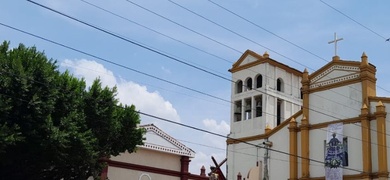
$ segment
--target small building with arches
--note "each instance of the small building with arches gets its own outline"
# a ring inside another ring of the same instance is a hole
[[[103,171],[101,175],[102,180],[110,179],[111,180],[188,180],[206,180],[210,179],[206,175],[206,171],[204,167],[199,167],[200,173],[198,174],[190,174],[189,169],[191,158],[195,157],[195,152],[180,142],[163,131],[153,124],[141,125],[140,128],[145,128],[146,130],[144,145],[138,147],[137,151],[132,153],[125,152],[113,157],[104,160],[108,166]]]
[[[267,53],[260,55],[248,50],[241,57],[233,66],[231,70],[235,82],[243,82],[243,92],[235,91],[240,88],[238,83],[232,83],[232,96],[231,129],[227,143],[228,162],[227,167],[227,177],[232,180],[273,179],[288,179],[292,180],[305,179],[362,179],[366,180],[373,179],[384,180],[389,178],[390,140],[388,130],[390,126],[390,117],[386,116],[390,109],[390,97],[376,97],[376,67],[368,62],[368,57],[364,52],[360,61],[343,60],[336,56],[321,68],[309,74],[306,69],[302,72],[276,62],[270,58]],[[249,77],[255,77],[260,73],[263,77],[263,87],[256,89],[247,89],[245,83]],[[262,118],[258,118],[256,113],[257,101],[257,96],[262,96]],[[278,106],[282,107],[279,111]]]

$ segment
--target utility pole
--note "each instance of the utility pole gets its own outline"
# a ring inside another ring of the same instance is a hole
[[[272,142],[268,141],[268,138],[267,140],[263,142],[264,148],[265,148],[264,161],[264,175],[263,180],[269,180],[269,173],[268,169],[269,163],[269,148],[272,147]]]

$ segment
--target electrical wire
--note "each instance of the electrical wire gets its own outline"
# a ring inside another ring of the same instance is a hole
[[[209,19],[204,16],[200,15],[200,14],[193,11],[171,0],[168,0],[168,1],[177,6],[183,9],[184,9],[189,12],[196,15],[209,22],[223,29],[240,37],[257,45],[270,51],[275,53],[300,65],[304,67],[308,67],[306,65],[297,61],[282,54],[274,50],[259,43],[255,41],[250,38],[244,36],[216,22]]]
[[[149,12],[166,20],[179,26],[192,32],[201,36],[214,42],[223,46],[236,52],[240,54],[244,53],[243,52],[234,48],[214,39],[207,36],[192,29],[185,26],[170,19],[157,13],[146,8],[136,3],[129,0],[125,0],[128,2],[136,6]]]
[[[209,134],[225,138],[240,142],[246,144],[254,146],[259,148],[263,148],[279,153],[287,155],[291,155],[293,154],[291,154],[280,150],[272,149],[251,143],[237,139],[231,138],[227,136],[216,133],[199,128],[181,123],[168,119],[159,117],[154,115],[137,111],[134,111],[142,115],[150,117],[167,122],[185,127],[195,130],[203,132]],[[308,158],[300,157],[302,156],[297,156],[299,158],[303,159],[307,159],[311,161],[323,164],[324,162],[317,160]],[[361,171],[354,169],[344,167],[344,169],[348,169],[354,171],[361,172]],[[77,52],[81,52],[83,51],[79,51]],[[297,155],[293,155],[294,156],[296,156]],[[2,22],[1,24],[3,25]],[[27,100],[26,102],[28,102]]]
[[[387,38],[381,35],[370,28],[366,26],[349,16],[341,11],[337,9],[331,5],[327,3],[322,0],[318,0],[322,3],[339,13],[345,17],[351,20],[362,27],[371,32],[379,37],[384,40],[387,40]]]
[[[147,49],[159,54],[161,55],[164,54],[160,52],[156,50],[152,49],[140,44],[129,40],[118,35],[112,33],[108,31],[98,27],[94,26],[82,21],[67,15],[55,10],[42,5],[38,3],[33,2],[33,3],[45,8],[47,8],[50,10],[65,16],[73,20],[75,20],[81,23],[89,26],[109,34],[114,36],[116,37],[120,37],[120,39],[125,40],[131,43]],[[209,94],[205,94],[204,92],[199,91],[186,87],[185,89],[191,90],[210,97],[213,97],[226,102],[232,103],[231,101],[225,100],[221,98],[219,98]],[[329,116],[329,115],[322,112],[323,111],[313,110],[312,108],[312,112],[313,111]],[[165,57],[167,57],[171,59],[174,58],[174,60],[178,60],[177,59],[171,56],[165,55],[164,53]],[[167,82],[166,80],[157,77],[153,77],[153,78]],[[190,66],[200,70],[201,68],[196,67],[195,65]],[[222,77],[222,78],[231,82],[232,82],[232,80]],[[180,85],[175,83],[174,85],[184,88],[184,87]],[[134,71],[134,69],[130,68],[125,68]],[[333,116],[333,118],[338,119],[337,117]],[[184,64],[188,65],[188,63],[184,62]],[[183,63],[183,61],[180,60],[178,61]],[[272,114],[271,114],[269,115],[276,116]],[[208,72],[206,71],[202,69],[203,71]],[[103,60],[107,62],[109,61]],[[96,57],[95,57],[95,58],[99,59]],[[172,84],[172,82],[169,83]],[[31,2],[33,1],[28,1]],[[217,76],[220,77],[222,76]]]
[[[80,20],[51,8],[38,3],[30,0],[27,1],[30,2],[41,7],[66,17],[83,24],[95,29],[103,32],[108,34],[125,41],[138,46],[142,48],[144,48],[152,52],[163,56],[167,58],[178,62],[184,64],[188,66],[204,72],[215,76],[230,82],[235,83],[233,80],[227,78],[209,71],[198,67],[189,63],[162,52],[151,48],[145,45],[129,40],[129,39],[113,33],[96,26]],[[346,96],[339,93],[334,91],[334,92],[339,94],[343,96]],[[262,92],[256,89],[254,89],[257,91]],[[315,111],[321,113],[323,112],[317,111]]]
[[[26,34],[31,35],[37,38],[50,42],[68,49],[87,55],[95,58],[109,63],[135,72],[138,73],[145,75],[170,84],[175,85],[182,88],[195,92],[214,98],[230,103],[234,103],[233,102],[208,94],[198,90],[195,90],[191,88],[175,83],[166,80],[137,70],[128,67],[111,61],[94,55],[65,45],[57,42],[52,41],[46,38],[32,34],[22,30],[0,23],[0,25],[13,29]],[[338,117],[332,116],[321,111],[310,109],[313,111],[324,115],[327,116],[333,117],[335,119],[339,119]],[[265,113],[276,117],[276,115],[268,113],[265,112]]]
[[[215,54],[211,53],[199,48],[185,42],[173,37],[151,28],[144,25],[140,23],[134,21],[130,19],[118,14],[108,10],[90,2],[83,0],[79,0],[91,6],[101,10],[112,15],[127,21],[131,23],[135,24],[148,30],[165,37],[175,41],[192,48],[209,55],[226,62],[229,63],[234,63],[234,62],[221,57]]]
[[[257,24],[242,16],[237,13],[233,12],[232,10],[228,9],[225,7],[211,0],[208,0],[209,2],[222,9],[228,12],[245,21],[251,24],[260,29],[265,31],[270,34],[275,36],[284,41],[306,52],[326,62],[330,62],[329,61],[322,57],[321,57],[318,55],[292,42],[285,38],[284,38],[277,34]]]

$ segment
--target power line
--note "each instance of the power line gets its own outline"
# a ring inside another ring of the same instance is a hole
[[[177,25],[194,33],[199,35],[216,43],[221,45],[238,53],[242,54],[243,52],[225,44],[221,43],[221,42],[207,36],[192,29],[185,26],[170,19],[157,13],[146,8],[129,0],[125,0],[128,2],[136,6],[149,12],[166,20]]]
[[[290,41],[267,29],[242,16],[237,13],[236,13],[231,10],[230,10],[223,6],[211,0],[208,0],[209,2],[222,9],[228,12],[245,21],[267,32],[272,35],[273,35],[286,42],[308,53],[326,62],[330,62],[329,61],[310,51]],[[168,0],[170,1],[172,0]]]
[[[235,103],[225,99],[217,97],[213,95],[197,90],[178,84],[158,77],[142,72],[114,62],[94,55],[90,53],[85,52],[57,42],[48,39],[22,30],[0,23],[0,24],[4,26],[15,30],[35,37],[55,44],[66,48],[75,51],[95,58],[115,65],[132,71],[152,78],[171,84],[197,93],[220,100],[226,102],[233,104],[235,104]],[[333,116],[332,116],[321,111],[311,109],[312,111],[328,116],[338,119],[337,117]],[[276,115],[265,112],[264,113],[277,117],[276,116]],[[267,93],[257,90],[258,91],[267,94]],[[251,109],[255,111],[255,108]]]
[[[324,112],[316,110],[310,109],[311,110],[318,113],[331,117],[336,118],[334,119],[338,119],[340,118],[327,114],[324,113]],[[224,101],[232,103],[231,101],[225,100]],[[269,115],[276,116],[272,114],[271,114]],[[203,93],[205,92],[200,92]],[[230,79],[229,81],[231,81]],[[261,92],[260,90],[259,92]]]
[[[286,56],[276,51],[261,44],[253,40],[238,33],[228,28],[217,23],[216,22],[209,19],[187,8],[181,5],[170,0],[167,0],[170,2],[181,8],[186,10],[191,13],[196,15],[201,18],[210,22],[215,25],[228,31],[242,38],[255,44],[259,46],[275,53],[298,64],[304,67],[308,67],[307,66],[301,63]]]
[[[221,78],[234,83],[232,80],[223,77],[215,74],[216,73],[211,73],[208,71],[190,64],[173,57],[165,54],[161,52],[150,48],[146,46],[139,43],[134,42],[118,35],[112,33],[108,31],[98,27],[91,25],[90,24],[77,19],[60,12],[53,9],[45,6],[34,2],[33,3],[50,10],[59,14],[86,25],[91,27],[109,34],[131,43],[147,49],[153,52],[164,56],[177,61],[185,64],[202,71],[207,72]],[[184,88],[210,97],[216,98],[223,101],[231,103],[235,103],[228,100],[223,99],[209,94],[183,86],[179,84],[168,81],[154,76],[153,78]],[[337,117],[324,113],[321,111],[310,109],[313,111],[333,118],[338,119]],[[134,71],[135,70],[131,68],[128,70],[130,70]],[[274,114],[270,114],[271,116],[275,116]],[[146,74],[144,73],[140,73],[144,75]],[[29,2],[33,2],[32,1],[29,0]],[[261,92],[263,91],[255,90]]]
[[[333,6],[327,3],[322,0],[318,0],[321,2],[332,9],[344,16],[351,20],[362,27],[374,34],[383,39],[386,41],[389,41],[390,39],[390,38],[387,38],[378,33],[370,28],[361,23],[344,13]],[[389,93],[390,93],[390,91],[382,87],[377,85],[377,87]]]
[[[361,26],[367,30],[371,32],[381,38],[385,40],[387,40],[387,38],[381,35],[370,28],[364,25],[351,17],[339,10],[327,3],[322,0],[318,0],[321,2],[332,9],[344,16],[351,20],[357,24]]]
[[[20,29],[1,23],[0,24],[1,25],[9,28],[37,38],[57,45],[76,52],[89,56],[119,67],[144,75],[148,77],[153,78],[172,85],[179,87],[210,97],[226,102],[230,103],[230,101],[224,99],[207,93],[184,86],[174,82],[170,81],[164,79],[132,68],[123,65],[95,55],[66,45],[50,40],[41,36],[36,35]]]
[[[185,89],[195,92],[214,98],[230,103],[234,104],[234,102],[217,97],[204,92],[187,87],[158,77],[145,73],[123,65],[118,64],[103,58],[79,50],[50,40],[27,32],[4,24],[1,25],[3,25],[10,28],[33,36],[50,42],[61,46],[75,51],[101,60],[118,66],[144,75],[148,76],[167,83],[172,84]],[[336,119],[340,119],[336,117],[325,113],[321,111],[310,109],[313,111]],[[264,112],[265,113],[276,117],[276,115]],[[267,93],[257,90],[258,91],[266,94]],[[233,82],[230,80],[229,80],[229,81]]]
[[[227,136],[212,132],[202,129],[193,126],[182,124],[184,123],[179,123],[175,121],[169,119],[163,118],[153,115],[146,113],[140,112],[136,112],[143,115],[171,123],[189,128],[206,133],[213,135],[230,139],[240,142],[260,148],[266,148],[264,147],[243,141],[241,141],[241,140],[228,137]],[[283,151],[272,149],[270,149],[268,150],[287,155],[292,155],[288,153]],[[323,164],[323,163],[324,162],[313,159],[300,157],[301,156],[297,156],[297,157],[310,160],[314,162],[320,163]],[[24,32],[26,31],[21,31],[12,27],[0,23],[2,25],[18,31],[26,33]],[[34,35],[32,36],[42,39],[41,37]],[[76,51],[85,54],[83,51],[78,50]],[[53,43],[55,41],[48,41]],[[62,47],[67,47],[63,45],[62,45]],[[354,169],[348,169],[350,170],[354,170]],[[54,43],[58,45],[60,44]],[[43,39],[46,40],[47,42],[47,39]],[[96,56],[92,56],[95,57],[96,59]],[[359,171],[357,170],[355,170],[355,171]],[[76,49],[71,49],[74,50]],[[347,169],[349,168],[344,168]]]
[[[203,69],[184,61],[167,54],[139,43],[128,39],[122,36],[116,34],[104,29],[78,19],[63,13],[51,8],[38,3],[30,0],[27,0],[27,1],[39,6],[56,13],[83,24],[95,29],[103,32],[110,35],[130,43],[132,44],[140,47],[167,58],[178,62],[186,65],[193,68],[204,72],[228,81],[233,82],[233,81],[227,78],[207,70]]]
[[[137,113],[160,120],[174,124],[179,125],[184,127],[202,132],[213,135],[236,141],[249,145],[260,148],[286,155],[298,157],[298,158],[307,160],[318,163],[322,164],[326,164],[322,161],[320,161],[315,159],[309,158],[305,158],[301,156],[297,155],[294,155],[287,152],[270,148],[258,145],[244,141],[237,139],[228,137],[228,136],[223,135],[209,131],[199,128],[181,123],[174,121],[169,119],[163,118],[146,113],[140,112]],[[351,168],[343,167],[341,168],[345,169],[358,172],[363,173],[363,171]]]
[[[205,101],[216,104],[223,106],[227,105],[213,101],[199,97],[196,97],[192,95],[184,93],[184,92],[170,90],[165,88],[148,83],[142,82],[143,83],[142,84],[147,85],[151,87],[172,93],[190,97],[195,99],[199,99]],[[114,75],[109,74],[99,71],[95,71],[97,70],[86,67],[78,66],[76,66],[72,68],[83,69],[90,71],[93,71],[97,73],[102,74],[116,78],[118,78]],[[132,80],[128,80],[122,77],[120,78],[129,81],[131,81],[136,83],[141,84],[140,82],[137,82]],[[72,64],[65,63],[67,62],[63,62],[61,63],[70,65]],[[34,79],[29,79],[32,80]],[[1,71],[0,73],[1,75]]]
[[[204,53],[209,55],[226,62],[229,63],[233,63],[233,61],[230,61],[217,55],[211,53],[194,46],[189,44],[185,42],[168,35],[160,32],[151,28],[134,21],[130,19],[113,12],[96,5],[90,2],[83,0],[79,0],[87,4],[103,11],[110,14],[127,21],[132,23],[149,30],[160,35],[175,41],[190,47]]]
[[[204,51],[197,47],[191,45],[175,38],[162,33],[158,31],[148,27],[136,22],[129,19],[125,17],[108,10],[94,4],[86,1],[84,0],[80,0],[83,2],[84,2],[89,5],[99,9],[108,13],[115,16],[128,21],[135,24],[147,29],[156,33],[163,36],[168,38],[186,45],[200,51],[205,53],[214,57],[222,58],[225,62],[231,63],[235,63],[211,53]],[[256,73],[258,73],[253,70],[249,69],[249,71]],[[264,76],[267,76],[268,78],[272,78],[268,76],[264,74]],[[293,88],[297,88],[298,90],[298,86]],[[293,86],[292,83],[291,85]]]
[[[302,50],[307,52],[312,55],[318,58],[327,62],[329,62],[329,61],[319,56],[300,46],[286,39],[259,25],[238,14],[215,2],[211,0],[208,0],[209,2],[226,11],[255,26],[287,42]],[[332,6],[328,4],[321,0],[320,1],[338,12],[342,14],[353,21],[372,32],[382,38],[389,42],[390,38],[386,38],[378,33],[367,27],[343,13]],[[377,87],[385,91],[390,93],[390,91],[383,88],[377,85]],[[313,70],[310,68],[309,68],[309,69]],[[172,0],[168,0],[170,1]]]
[[[189,12],[198,16],[207,21],[212,23],[213,24],[226,30],[238,36],[247,40],[260,46],[278,54],[286,58],[291,60],[292,61],[305,67],[303,64],[279,53],[273,50],[258,43],[234,31],[233,31],[230,29],[217,23],[216,22],[209,19],[204,16],[200,15],[200,14],[193,11],[171,0],[168,0],[168,1],[177,6],[183,9],[184,9]],[[320,58],[327,62],[329,62],[322,58]],[[299,46],[297,46],[304,50],[306,49],[304,49]],[[224,7],[220,6],[218,6],[222,8]],[[272,33],[273,34],[277,36],[276,34]],[[287,41],[286,39],[282,38],[282,39],[286,40]],[[217,5],[217,4],[213,2],[213,3]],[[232,11],[227,10],[230,12]],[[308,52],[310,51],[305,50]],[[316,54],[311,53],[314,55]],[[282,37],[278,36],[279,37],[281,38]],[[289,41],[288,41],[288,42],[292,43]],[[240,15],[239,17],[241,17]],[[263,27],[262,29],[264,29]],[[317,57],[319,57],[318,55]]]
[[[27,1],[37,5],[66,17],[71,19],[88,26],[120,39],[133,44],[157,54],[161,55],[169,59],[173,60],[191,67],[204,72],[215,76],[233,83],[236,83],[232,80],[227,78],[209,71],[198,67],[189,63],[162,52],[151,48],[147,46],[130,40],[126,38],[108,31],[96,26],[90,24],[68,15],[43,5],[30,0]],[[255,88],[256,91],[261,92],[263,92],[256,89]],[[223,100],[223,101],[230,102],[232,101]],[[323,113],[319,111],[318,111],[316,112]],[[219,99],[222,100],[222,99],[220,97]]]
[[[119,35],[113,33],[96,26],[90,24],[86,22],[80,20],[76,18],[70,16],[58,11],[51,8],[29,0],[28,1],[40,6],[44,8],[59,14],[76,21],[108,34],[121,39],[128,42],[141,47],[170,59],[178,62],[196,69],[215,76],[233,83],[236,83],[232,80],[212,72],[208,70],[203,69],[191,64],[179,59],[165,53],[141,44],[130,40],[129,39]],[[146,10],[157,15],[162,16],[154,12],[147,9]],[[141,6],[141,8],[145,9],[145,8]],[[342,94],[335,92],[338,94],[342,95]],[[262,91],[256,90],[257,91],[261,92]],[[140,5],[134,4],[138,6]],[[171,21],[173,20],[168,19]]]

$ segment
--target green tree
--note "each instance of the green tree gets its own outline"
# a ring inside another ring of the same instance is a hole
[[[102,87],[100,80],[95,80],[92,86],[87,90],[84,80],[75,78],[67,72],[61,73],[53,59],[48,59],[43,52],[37,51],[35,47],[28,48],[21,44],[17,48],[9,49],[9,42],[4,42],[0,47],[0,175],[5,179],[85,179],[90,176],[98,176],[104,163],[100,162],[100,158],[118,154],[125,151],[134,152],[137,145],[143,144],[144,129],[137,128],[140,122],[140,118],[133,105],[129,106],[120,104],[116,98],[116,88]]]

